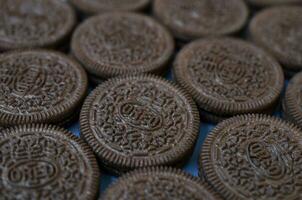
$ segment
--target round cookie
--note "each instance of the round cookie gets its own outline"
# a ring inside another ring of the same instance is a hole
[[[84,70],[80,65],[66,56],[58,52],[43,50],[28,50],[24,51],[19,51],[0,54],[0,126],[8,126],[32,123],[40,123],[61,124],[70,121],[75,115],[75,113],[79,108],[87,92],[88,85],[87,76]]]
[[[81,135],[93,149],[103,167],[113,173],[118,174],[137,168],[167,165],[178,166],[183,164],[183,161],[191,155],[199,133],[199,116],[196,106],[193,101],[185,91],[173,84],[163,79],[148,75],[135,76],[111,79],[100,85],[93,91],[85,101],[80,116]]]
[[[299,72],[302,68],[302,46],[300,45],[302,42],[302,14],[302,7],[296,6],[280,6],[266,9],[262,11],[253,18],[250,24],[249,29],[249,33],[252,40],[264,48],[274,56],[283,66],[287,70]]]
[[[248,8],[243,0],[203,0],[154,0],[153,7],[153,11],[156,17],[171,30],[175,37],[182,40],[191,40],[202,37],[217,35],[226,35],[238,32],[246,23],[248,16]]]
[[[145,73],[151,73],[160,74],[164,73],[168,63],[174,51],[174,40],[165,28],[149,17],[140,14],[128,13],[108,13],[90,18],[81,24],[76,30],[72,39],[72,53],[84,66],[89,73],[101,79],[109,78],[114,76]]]
[[[150,0],[71,0],[71,3],[78,9],[82,12],[89,15],[106,12],[109,11],[138,11],[144,9],[150,2]]]
[[[245,0],[249,3],[253,5],[262,7],[265,6],[274,6],[284,4],[290,4],[297,3],[301,3],[301,0]]]
[[[140,170],[135,171],[125,175],[119,179],[107,189],[100,199],[105,200],[135,200],[139,199],[150,200],[216,200],[221,200],[220,196],[216,193],[205,183],[201,181],[197,178],[190,175],[180,170],[169,168],[165,168],[159,167],[157,168],[152,168]]]
[[[247,199],[256,200],[268,200],[301,199],[302,179],[302,134],[301,130],[293,125],[276,118],[262,115],[242,115],[226,120],[216,126],[213,130],[207,137],[203,145],[200,157],[200,175],[208,181],[215,191],[219,191],[223,198],[227,200],[243,200]]]
[[[177,56],[174,65],[174,72],[175,78],[179,84],[183,86],[192,95],[199,106],[201,112],[201,116],[206,120],[216,122],[228,117],[238,114],[256,112],[271,113],[282,91],[284,80],[282,69],[279,64],[275,60],[262,50],[247,42],[238,39],[230,38],[208,38],[195,41],[184,47]]]
[[[71,32],[75,24],[76,20],[74,11],[68,4],[58,0],[0,0],[0,51],[18,49],[44,47],[56,47],[62,43]]]
[[[284,99],[283,100],[283,110],[284,118],[287,120],[292,122],[301,128],[302,128],[302,106],[301,108],[302,102],[302,89],[301,91],[302,85],[302,72],[301,72],[297,74],[290,80],[290,81],[286,90]]]
[[[4,130],[0,134],[0,153],[1,157],[0,164],[0,173],[1,199],[29,199],[34,200],[43,199],[54,200],[61,199],[68,200],[77,199],[94,200],[97,194],[99,182],[99,171],[95,157],[89,146],[81,140],[77,138],[67,131],[58,127],[47,125],[23,125]]]

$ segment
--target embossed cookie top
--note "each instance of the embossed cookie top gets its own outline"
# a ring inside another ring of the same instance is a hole
[[[106,78],[118,75],[133,74],[148,72],[155,72],[162,71],[173,52],[174,48],[174,43],[172,38],[166,29],[149,17],[138,14],[130,13],[109,13],[90,18],[77,28],[72,40],[72,51],[74,55],[85,67],[90,73],[101,77]]]
[[[230,115],[247,112],[252,112],[259,111],[272,105],[278,98],[282,90],[284,79],[282,69],[278,63],[262,50],[246,42],[240,40],[229,38],[214,38],[210,39],[204,39],[196,41],[188,45],[179,53],[174,64],[174,70],[177,81],[186,88],[193,96],[201,108],[209,112],[218,112],[222,114]]]
[[[58,0],[0,0],[0,50],[18,49],[22,48],[41,47],[47,47],[54,46],[66,37],[75,23],[75,15],[72,9],[68,4]]]
[[[220,192],[223,197],[228,200],[250,199],[261,200],[281,200],[286,199],[288,200],[301,199],[301,194],[302,172],[301,168],[302,164],[302,137],[301,130],[279,119],[267,116],[253,115],[246,115],[229,119],[219,124],[208,136],[205,141],[200,158],[200,166],[205,177],[215,189]]]
[[[84,199],[91,200],[95,198],[98,188],[99,171],[98,170],[96,160],[92,152],[86,143],[78,139],[70,133],[60,128],[46,125],[36,125],[30,126],[26,125],[13,128],[0,132],[0,153],[1,157],[0,162],[0,174],[1,198],[8,199],[29,199],[33,200],[44,199],[55,200],[59,199],[74,200],[79,200]]]
[[[83,107],[81,113],[80,121],[82,134],[86,141],[91,145],[101,161],[108,165],[111,165],[117,168],[130,169],[140,167],[159,165],[168,165],[173,164],[188,154],[194,145],[198,135],[199,119],[197,109],[190,97],[182,90],[162,79],[151,76],[140,76],[118,79],[113,79],[102,84],[86,99]]]
[[[87,89],[87,77],[84,71],[79,65],[62,54],[51,51],[38,50],[34,51],[24,51],[1,54],[0,57],[0,125],[7,126],[17,124],[42,122],[55,123],[59,122],[71,114],[83,99]]]
[[[244,25],[248,16],[248,9],[243,0],[227,0],[229,1],[221,0],[155,0],[154,2],[153,9],[155,14],[164,24],[170,28],[175,36],[181,39],[189,40],[206,36],[215,35],[221,35],[230,34],[239,31]]]
[[[296,6],[282,6],[264,10],[258,14],[252,19],[249,29],[252,39],[260,45],[267,49],[270,52],[287,68],[293,69],[300,70],[302,69],[302,46],[300,45],[302,42],[302,7]]]
[[[254,5],[259,6],[270,6],[283,4],[292,3],[302,3],[301,0],[248,0],[246,1]]]
[[[136,11],[141,10],[147,6],[149,4],[150,0],[71,0],[71,4],[72,3],[80,10],[87,14],[94,14],[103,12],[108,11]]]
[[[286,119],[294,123],[300,127],[301,129],[302,127],[302,78],[302,73],[298,73],[291,79],[286,90],[285,96],[283,102],[283,109],[285,116]]]
[[[115,183],[108,188],[100,199],[105,200],[135,200],[139,199],[150,200],[215,200],[220,200],[220,197],[209,188],[209,186],[202,182],[198,179],[191,176],[179,170],[168,168],[152,168],[147,170],[139,170],[128,174],[122,177]]]

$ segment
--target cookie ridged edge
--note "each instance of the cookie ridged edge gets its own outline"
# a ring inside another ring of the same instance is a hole
[[[213,114],[218,113],[222,116],[226,115],[227,116],[231,115],[244,114],[253,112],[256,113],[260,113],[264,110],[268,109],[276,104],[281,94],[283,88],[284,78],[282,68],[276,60],[258,47],[248,42],[238,39],[231,37],[227,37],[213,37],[204,39],[200,39],[192,42],[185,46],[177,55],[175,60],[173,64],[173,72],[176,82],[186,89],[193,97],[196,102],[200,108],[208,112]],[[249,46],[254,49],[261,52],[262,54],[267,55],[269,59],[276,68],[277,73],[276,76],[276,80],[283,79],[277,83],[279,88],[273,87],[268,95],[263,99],[242,104],[230,103],[226,103],[208,98],[206,98],[194,89],[194,87],[183,78],[182,71],[183,66],[179,64],[182,55],[188,51],[193,47],[205,41],[211,41],[213,40],[217,40],[232,41],[241,43]]]
[[[62,44],[68,37],[70,35],[76,24],[76,13],[72,7],[67,3],[61,0],[51,0],[53,1],[57,1],[54,3],[57,3],[61,5],[61,7],[65,7],[66,8],[66,12],[70,15],[70,21],[67,25],[66,28],[66,32],[61,35],[58,37],[50,41],[43,41],[41,40],[37,43],[32,45],[28,45],[24,43],[18,44],[6,43],[8,42],[2,41],[0,43],[0,50],[16,50],[20,49],[37,48],[55,48]]]
[[[72,116],[74,111],[81,105],[85,98],[87,94],[88,86],[88,79],[87,75],[85,71],[80,64],[73,59],[62,53],[57,51],[52,50],[38,49],[26,49],[22,50],[16,50],[7,52],[0,55],[0,59],[11,56],[15,56],[19,54],[27,53],[50,54],[55,57],[59,57],[67,63],[74,68],[75,73],[79,75],[78,83],[77,84],[79,87],[74,95],[74,98],[70,98],[69,100],[65,100],[65,104],[58,107],[53,107],[49,110],[29,115],[21,115],[11,114],[5,113],[0,111],[0,126],[9,126],[21,124],[39,123],[58,124],[63,122]]]
[[[92,168],[92,179],[91,186],[93,186],[87,189],[90,191],[85,191],[87,194],[87,200],[94,200],[96,197],[98,193],[99,187],[99,180],[100,174],[96,158],[90,146],[89,146],[82,140],[74,135],[69,131],[65,129],[58,126],[45,124],[27,124],[23,125],[20,125],[11,127],[0,131],[0,139],[4,137],[9,137],[12,133],[16,133],[30,130],[34,132],[38,132],[38,131],[42,133],[49,132],[60,137],[65,137],[65,138],[70,140],[76,142],[77,146],[81,149],[86,158],[90,164]]]
[[[86,20],[81,24],[77,28],[74,33],[72,37],[71,43],[71,47],[72,55],[86,68],[89,73],[94,75],[95,77],[99,77],[104,79],[113,77],[118,76],[133,75],[137,75],[145,73],[152,73],[158,75],[163,74],[168,67],[168,63],[172,58],[174,51],[175,47],[175,43],[173,37],[167,29],[152,18],[151,17],[136,13],[124,12],[115,12],[111,13],[107,13],[98,15],[90,18]],[[88,26],[94,25],[95,21],[103,18],[109,16],[113,17],[116,16],[132,17],[141,19],[145,21],[153,24],[158,30],[164,34],[167,41],[168,46],[165,51],[165,57],[160,57],[157,62],[153,62],[148,65],[146,65],[142,68],[118,68],[116,67],[112,68],[109,64],[103,63],[99,64],[92,59],[85,55],[84,51],[82,48],[82,44],[80,44],[79,36],[81,36],[83,31],[85,31]]]
[[[146,174],[152,176],[157,173],[162,174],[168,174],[172,176],[177,175],[175,176],[180,176],[188,180],[198,184],[201,187],[209,193],[216,199],[218,200],[222,200],[221,196],[208,185],[209,184],[205,182],[200,179],[200,178],[192,176],[192,175],[180,169],[169,167],[163,166],[160,166],[156,167],[152,167],[137,169],[128,173],[127,173],[118,179],[113,182],[101,196],[103,198],[107,196],[105,195],[108,195],[109,188],[110,189],[114,187],[121,187],[128,186],[127,183],[127,179],[130,178],[134,179],[138,177],[142,174]],[[121,184],[121,186],[118,185]]]
[[[228,119],[223,121],[216,126],[208,135],[205,140],[200,153],[198,164],[199,172],[199,176],[207,181],[215,191],[222,195],[225,199],[242,200],[238,196],[226,187],[215,172],[212,165],[211,153],[212,145],[216,137],[224,128],[229,126],[239,121],[248,121],[250,122],[254,120],[259,121],[268,121],[268,122],[286,126],[293,131],[292,135],[299,137],[298,133],[302,134],[302,130],[295,125],[291,123],[285,121],[276,117],[271,116],[262,114],[246,114],[244,115],[239,115]]]
[[[121,172],[125,171],[129,171],[137,168],[141,168],[154,166],[171,165],[178,164],[176,163],[190,155],[193,151],[199,134],[199,130],[200,122],[199,113],[196,105],[192,99],[186,91],[179,87],[174,83],[159,77],[152,75],[148,74],[144,74],[139,76],[127,76],[118,78],[114,78],[107,81],[100,85],[89,95],[85,101],[81,111],[80,118],[80,125],[81,135],[84,139],[93,149],[96,154],[100,159],[107,169],[112,167],[115,173],[118,168]],[[189,133],[190,137],[184,135],[184,137],[187,137],[187,140],[181,143],[181,145],[176,150],[174,149],[167,155],[163,157],[158,155],[156,158],[146,158],[130,159],[124,156],[120,156],[116,154],[105,146],[96,141],[96,139],[91,133],[89,121],[88,117],[89,117],[90,108],[96,96],[103,93],[103,89],[120,81],[127,80],[145,80],[147,79],[154,81],[164,85],[172,89],[175,93],[179,93],[186,102],[187,106],[191,107],[192,120],[191,129]]]

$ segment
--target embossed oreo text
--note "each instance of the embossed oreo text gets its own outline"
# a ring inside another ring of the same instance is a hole
[[[10,184],[14,185],[14,187],[23,187],[30,188],[41,187],[55,179],[58,172],[58,167],[50,162],[42,160],[30,160],[32,161],[28,161],[20,162],[15,165],[11,166],[8,170],[7,175],[7,179]]]
[[[223,129],[215,139],[212,151],[212,156],[216,173],[226,186],[238,196],[247,199],[299,199],[302,186],[302,150],[298,139],[290,136],[291,132],[290,128],[285,125],[281,127],[268,122],[239,122]]]
[[[183,130],[189,129],[191,119],[189,109],[184,98],[165,86],[159,85],[154,81],[133,80],[133,81],[122,82],[111,88],[106,88],[106,92],[95,99],[90,114],[90,126],[95,137],[103,143],[109,148],[123,155],[144,156],[160,154],[168,151],[174,147],[181,140],[185,133]]]
[[[63,104],[65,101],[70,99],[76,93],[78,77],[71,64],[64,60],[59,56],[50,53],[26,52],[19,55],[3,55],[0,59],[0,108],[1,112],[13,114],[32,114],[39,113]]]
[[[1,196],[5,199],[15,199],[17,195],[31,199],[48,199],[52,200],[59,199],[82,199],[83,192],[89,179],[91,179],[91,174],[86,174],[85,171],[88,163],[84,164],[85,160],[81,159],[82,153],[73,148],[73,143],[68,146],[70,141],[68,141],[62,138],[60,141],[53,135],[45,133],[39,134],[25,133],[18,135],[10,136],[6,138],[0,138],[0,174]]]
[[[125,102],[120,105],[120,114],[123,120],[130,124],[131,125],[140,129],[147,130],[155,130],[161,128],[163,121],[161,114],[153,108],[149,108],[148,105],[144,105],[139,103],[140,102]]]

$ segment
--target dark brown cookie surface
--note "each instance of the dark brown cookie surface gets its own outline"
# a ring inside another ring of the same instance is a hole
[[[101,162],[104,167],[115,173],[120,173],[137,168],[162,165],[176,165],[189,156],[195,144],[198,135],[199,127],[199,117],[196,106],[191,98],[181,89],[162,79],[151,76],[139,76],[135,77],[119,78],[110,80],[102,84],[96,89],[92,93],[85,101],[81,114],[80,121],[82,137],[90,144],[99,157]]]
[[[107,78],[119,75],[145,73],[145,72],[162,73],[174,50],[174,43],[172,38],[165,28],[149,17],[138,14],[130,13],[109,13],[90,18],[77,28],[72,40],[72,50],[73,54],[85,67],[90,73],[101,78]]]
[[[23,51],[0,54],[0,126],[8,126],[29,123],[61,123],[66,119],[71,117],[81,104],[86,94],[87,88],[87,75],[81,66],[63,54],[52,51],[40,50],[35,50],[31,51]]]
[[[197,38],[214,35],[222,35],[231,34],[240,30],[244,25],[248,16],[248,9],[243,0],[227,0],[229,1],[222,0],[174,0],[155,0],[154,2],[153,9],[156,16],[162,23],[169,27],[175,36],[180,39],[187,40],[191,40]]]
[[[302,3],[301,0],[245,0],[248,2],[252,4],[252,5],[259,6],[272,6],[284,4],[297,3]]]
[[[301,72],[297,74],[290,80],[290,81],[286,90],[285,96],[283,100],[283,110],[285,119],[290,121],[294,123],[301,128],[302,128],[302,92],[301,87],[302,89],[302,74]]]
[[[226,200],[253,199],[280,200],[286,199],[288,200],[301,199],[301,193],[302,173],[301,169],[302,163],[302,134],[301,130],[279,119],[271,117],[258,115],[245,115],[232,118],[221,123],[208,135],[202,148],[202,152],[200,158],[200,173]]]
[[[68,4],[58,0],[0,0],[0,50],[5,50],[40,47],[52,47],[56,46],[66,38],[66,37],[71,31],[75,23],[75,15],[72,9]]]
[[[71,0],[71,1],[78,9],[87,14],[93,14],[100,13],[108,11],[136,11],[144,9],[148,4],[149,4],[150,0]]]
[[[174,64],[174,72],[176,80],[182,85],[192,94],[200,108],[204,111],[224,117],[229,117],[240,113],[261,112],[268,109],[275,104],[279,97],[283,87],[284,79],[281,67],[276,61],[263,51],[249,43],[237,39],[229,38],[210,38],[200,40],[193,42],[180,51]]]
[[[185,173],[180,170],[169,168],[152,168],[150,169],[140,170],[127,174],[119,179],[119,180],[106,190],[105,194],[99,199],[108,200],[135,200],[137,199],[152,200],[220,200],[221,199],[215,192],[211,190],[207,184],[202,182],[197,178]]]
[[[284,67],[293,70],[302,70],[302,46],[300,45],[302,42],[302,7],[296,6],[281,6],[279,7],[275,7],[264,10],[255,16],[252,20],[250,25],[249,30],[252,40],[262,46],[278,59],[278,61],[282,63]]]
[[[0,153],[1,157],[0,162],[0,183],[1,199],[15,199],[34,200],[43,199],[56,200],[60,199],[69,200],[79,199],[91,200],[95,199],[98,190],[99,174],[96,160],[88,145],[65,130],[57,127],[46,125],[25,125],[3,130],[0,134]]]

